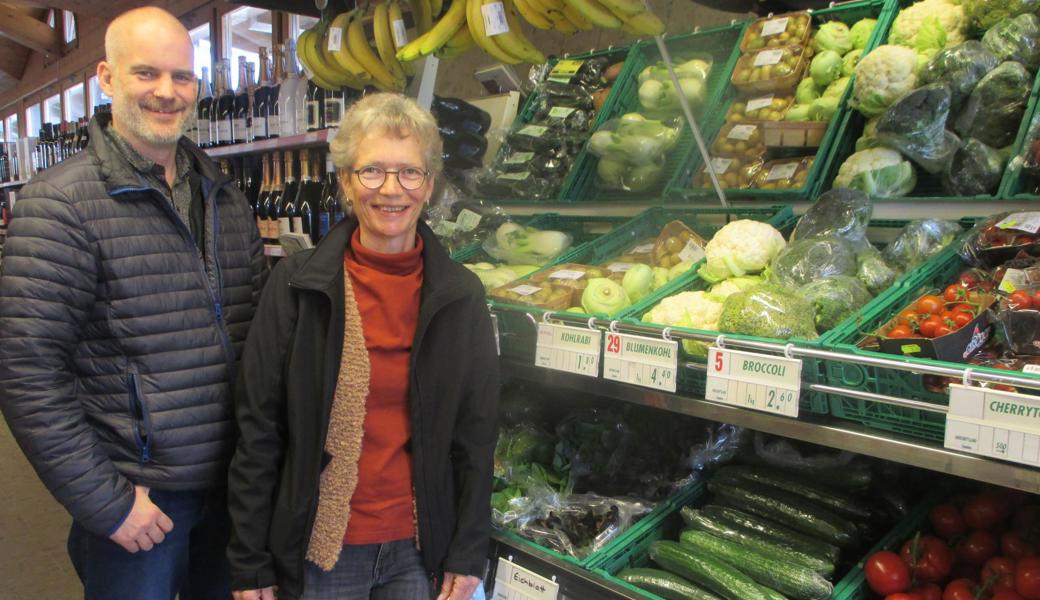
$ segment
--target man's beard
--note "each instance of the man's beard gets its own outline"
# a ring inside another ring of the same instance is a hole
[[[113,118],[129,133],[146,143],[157,146],[167,146],[176,144],[185,131],[188,119],[187,110],[181,112],[179,122],[175,128],[158,130],[154,128],[145,112],[136,99],[126,96],[114,100],[112,106]],[[172,102],[165,106],[153,99],[146,105],[148,109],[173,110],[179,108],[177,102]]]

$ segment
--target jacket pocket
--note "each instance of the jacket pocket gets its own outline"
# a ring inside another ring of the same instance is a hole
[[[142,464],[149,462],[151,457],[152,427],[150,415],[140,389],[139,374],[132,368],[127,375],[129,410],[131,416],[133,435],[139,451],[139,460]]]

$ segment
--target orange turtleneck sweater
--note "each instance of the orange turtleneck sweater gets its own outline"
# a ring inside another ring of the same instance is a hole
[[[396,254],[383,254],[364,247],[360,241],[359,230],[355,231],[344,256],[345,266],[350,276],[360,315],[371,371],[357,486],[351,500],[351,514],[344,540],[345,544],[374,544],[415,537],[411,454],[409,448],[411,433],[409,398],[411,350],[418,319],[423,271],[422,255],[423,241],[417,236],[414,250]]]

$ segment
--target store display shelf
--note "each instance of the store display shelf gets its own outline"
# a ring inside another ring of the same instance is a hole
[[[554,371],[512,361],[504,361],[502,372],[514,377],[645,406],[663,409],[704,419],[746,427],[754,430],[858,453],[913,466],[1022,490],[1031,493],[1040,493],[1040,470],[948,450],[939,445],[892,433],[875,431],[854,423],[815,416],[811,419],[794,419],[620,383]],[[827,386],[811,385],[812,389],[828,393],[836,392]]]
[[[3,189],[15,187],[19,187],[28,183],[28,180],[19,180],[13,181],[8,182],[0,183],[0,189]]]
[[[210,157],[221,158],[244,155],[254,153],[284,150],[323,145],[330,142],[334,137],[335,129],[325,129],[296,135],[239,144],[209,148],[205,150]]]

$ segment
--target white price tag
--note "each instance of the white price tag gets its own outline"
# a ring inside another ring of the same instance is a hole
[[[575,280],[580,279],[585,276],[585,272],[581,271],[563,269],[550,273],[548,277],[552,279]]]
[[[790,162],[776,165],[772,167],[766,177],[766,181],[772,181],[790,179],[796,172],[799,166],[799,162]]]
[[[540,137],[548,131],[548,127],[544,126],[536,125],[528,125],[521,128],[518,132],[519,134],[532,136],[533,137]]]
[[[509,289],[508,291],[516,293],[522,296],[528,296],[537,293],[543,289],[537,286],[524,285],[520,285]]]
[[[757,54],[752,65],[755,67],[768,66],[777,64],[781,61],[784,52],[780,49],[762,51]]]
[[[536,349],[535,366],[568,372],[597,378],[602,347],[602,331],[585,328],[540,323],[538,327],[538,335]]]
[[[464,231],[472,231],[478,226],[482,219],[481,215],[468,209],[461,210],[456,218],[456,222],[459,228]]]
[[[654,243],[649,243],[648,244],[644,244],[634,247],[628,254],[648,254],[652,252],[655,245]]]
[[[1001,229],[1012,229],[1035,234],[1040,232],[1040,212],[1019,212],[1010,215],[997,223],[995,226]]]
[[[713,401],[797,418],[799,411],[802,360],[711,347],[709,351],[706,387],[706,399]]]
[[[342,46],[342,39],[343,29],[339,27],[331,27],[330,26],[327,47],[328,52],[336,52],[341,50]]]
[[[504,162],[504,164],[525,164],[533,159],[535,153],[531,152],[515,152],[508,157]]]
[[[509,27],[502,2],[491,2],[481,6],[481,10],[487,36],[494,36],[509,32]]]
[[[559,593],[559,584],[551,580],[536,574],[529,570],[519,566],[504,558],[499,558],[494,587],[492,593],[491,600],[557,600]]]
[[[576,109],[572,107],[557,106],[552,108],[551,108],[548,114],[549,117],[558,118],[565,118],[574,112]]]
[[[711,159],[710,163],[713,170],[717,175],[726,173],[735,159],[730,158],[716,157]]]
[[[750,112],[770,107],[774,99],[774,95],[769,95],[747,100],[745,112]]]
[[[1029,374],[1040,374],[1040,365],[1036,364],[1028,364],[1023,367],[1022,372]]]
[[[406,45],[407,45],[409,41],[405,24],[403,20],[398,19],[391,22],[391,28],[395,46],[398,50]]]
[[[696,262],[705,257],[705,251],[692,239],[687,242],[685,247],[679,252],[679,258],[683,261],[691,261]]]
[[[946,448],[1034,466],[1040,466],[1040,398],[1023,394],[951,384],[944,444]]]
[[[744,124],[733,126],[727,134],[727,138],[734,139],[742,141],[746,141],[753,136],[757,128],[755,125]]]
[[[761,29],[761,36],[766,37],[779,34],[785,32],[789,21],[789,17],[782,17],[784,18],[773,19],[764,23]]]
[[[603,362],[603,378],[671,392],[676,392],[678,352],[678,341],[659,340],[637,336],[607,332],[605,339]]]
[[[622,273],[626,272],[632,268],[635,263],[619,262],[615,262],[617,263],[612,263],[606,268],[613,273]]]
[[[1017,290],[1025,287],[1030,284],[1025,271],[1018,269],[1007,269],[998,285],[999,290],[1010,294]]]

